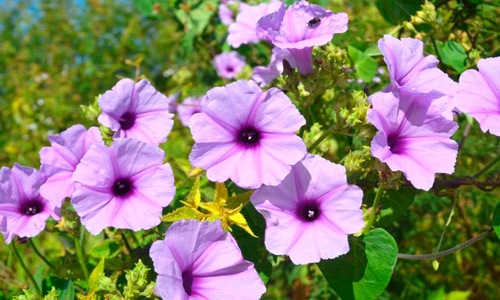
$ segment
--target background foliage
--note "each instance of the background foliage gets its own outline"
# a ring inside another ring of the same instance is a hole
[[[79,106],[92,104],[96,96],[111,88],[120,77],[147,77],[162,92],[169,95],[179,93],[179,98],[202,95],[212,86],[227,83],[218,78],[211,63],[213,56],[230,48],[224,43],[228,28],[217,20],[217,0],[155,0],[131,1],[120,0],[56,1],[18,0],[0,2],[0,165],[11,167],[14,162],[39,167],[38,150],[48,144],[47,137],[77,123],[92,125]],[[435,13],[417,14],[424,1],[404,0],[318,0],[314,2],[335,10],[349,13],[349,31],[335,37],[332,43],[316,53],[317,58],[334,56],[351,70],[350,77],[328,83],[334,86],[343,84],[345,94],[357,89],[369,95],[383,88],[389,80],[382,58],[376,47],[377,40],[387,33],[423,39],[427,53],[439,56],[442,67],[455,81],[466,68],[474,68],[478,59],[500,55],[499,25],[500,3],[496,0],[431,1],[436,7]],[[388,195],[382,201],[381,219],[378,224],[392,234],[401,253],[432,253],[443,238],[440,249],[448,249],[489,228],[499,194],[496,190],[485,192],[473,187],[464,187],[457,193],[418,193],[414,190],[399,190],[397,195]],[[490,235],[484,240],[452,255],[438,260],[398,260],[391,281],[380,299],[497,299],[500,295],[498,259],[500,251],[498,237]],[[245,230],[235,227],[233,232],[246,258],[253,261],[269,287],[264,299],[335,299],[337,295],[321,275],[322,265],[294,266],[288,259],[248,250],[263,244],[262,218],[250,205],[241,210],[259,239],[248,239]],[[136,233],[108,230],[96,238],[83,234],[80,238],[87,250],[88,269],[93,270],[105,256],[106,273],[122,292],[130,281],[122,270],[132,269],[139,258],[149,267],[147,245],[161,233],[150,231]],[[50,234],[56,223],[50,223],[46,231],[34,240],[48,257],[57,262],[56,271],[50,271],[26,244],[19,246],[35,276],[48,292],[54,286],[62,299],[73,299],[74,293],[86,288],[75,253],[71,252],[73,239],[66,233]],[[498,156],[499,137],[480,132],[478,124],[460,116],[460,129],[454,137],[462,143],[455,178],[475,174],[488,162]],[[175,202],[186,198],[195,180],[187,158],[191,145],[189,131],[176,121],[176,130],[171,133],[166,147],[168,160],[173,165],[178,191]],[[9,299],[20,294],[28,280],[4,242],[0,240],[0,299]],[[316,151],[334,162],[342,161],[349,168],[349,158],[363,155],[362,141],[344,134],[333,133]],[[262,43],[238,48],[251,66],[267,64],[271,47]],[[213,200],[214,187],[202,179],[201,196]],[[341,115],[315,121],[327,127],[333,120],[348,122]],[[306,84],[303,89],[327,95],[328,90]],[[480,177],[484,180],[498,177],[498,168]],[[314,136],[320,129],[308,127],[305,136]],[[252,69],[248,67],[239,77],[248,79]],[[302,97],[305,93],[290,86],[289,91]],[[144,272],[153,280],[153,273],[138,267],[137,272]],[[370,204],[374,195],[366,193],[366,203]],[[242,192],[232,185],[228,192]],[[377,246],[392,250],[390,243]],[[278,82],[285,89],[290,81]],[[352,244],[363,244],[353,238]],[[374,229],[370,234],[383,234]],[[125,249],[128,242],[133,251]]]

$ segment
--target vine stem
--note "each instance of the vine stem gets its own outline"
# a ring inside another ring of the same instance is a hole
[[[84,274],[85,279],[88,281],[89,277],[89,273],[85,262],[84,256],[80,242],[78,237],[75,234],[74,238],[75,248],[76,246],[78,260]]]
[[[22,258],[17,249],[15,243],[17,242],[13,241],[11,244],[11,247],[15,256],[18,260],[26,274],[27,274],[29,279],[33,285],[37,293],[40,297],[40,299],[43,295],[41,290],[34,278],[25,264]]]
[[[491,161],[485,166],[475,174],[474,173],[473,177],[476,178],[482,175],[488,171],[490,169],[496,165],[500,160],[500,156],[498,156],[498,157]]]
[[[330,135],[332,134],[333,126],[332,127],[328,129],[324,132],[323,133],[319,138],[314,141],[312,145],[308,148],[308,152],[312,152],[322,141]]]
[[[465,248],[474,243],[484,238],[495,230],[491,227],[490,229],[467,241],[454,247],[444,251],[434,253],[418,255],[412,254],[405,254],[399,253],[397,257],[400,259],[408,259],[412,260],[429,259],[434,259],[444,257],[454,253]]]
[[[126,248],[129,253],[129,255],[132,255],[132,249],[129,243],[128,242],[127,238],[123,232],[120,232],[121,237]]]
[[[34,243],[32,239],[29,239],[28,241],[30,245],[39,258],[42,259],[42,260],[47,266],[53,270],[55,270],[54,266],[50,263],[46,257],[40,252]]]
[[[367,224],[363,230],[363,234],[365,234],[370,231],[371,228],[375,220],[377,209],[379,203],[383,192],[383,189],[380,185],[377,192],[372,206],[372,210]]]

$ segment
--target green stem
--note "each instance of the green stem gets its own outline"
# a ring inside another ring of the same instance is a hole
[[[89,277],[89,274],[84,257],[84,256],[80,242],[78,237],[75,234],[74,238],[75,248],[76,246],[78,260],[84,274],[85,279],[88,281]]]
[[[47,259],[38,249],[34,243],[32,239],[29,239],[28,241],[30,245],[39,258],[49,267],[53,270],[55,270],[54,266],[50,263]]]
[[[127,250],[129,253],[130,256],[132,253],[132,249],[124,233],[122,232],[120,232],[121,237]]]
[[[43,295],[41,290],[34,278],[26,266],[24,262],[15,245],[16,242],[14,240],[11,244],[12,249],[15,256],[28,276],[29,279],[33,285],[36,291],[40,297],[40,299]]]
[[[500,160],[500,156],[491,161],[479,171],[475,174],[474,173],[473,177],[476,178],[482,175],[488,171],[490,169],[496,165]]]
[[[399,253],[398,256],[399,259],[409,259],[413,260],[424,259],[435,259],[449,255],[469,246],[470,245],[482,239],[487,236],[492,232],[495,231],[491,227],[490,229],[467,241],[459,245],[444,251],[435,253],[417,255],[411,254],[405,254]]]
[[[327,130],[319,137],[319,138],[315,140],[313,144],[308,148],[308,152],[310,152],[310,153],[326,138],[330,135],[332,134],[332,128],[331,128]]]
[[[372,210],[367,224],[363,230],[362,233],[365,234],[369,232],[375,220],[377,209],[379,203],[382,196],[383,190],[383,189],[380,185],[377,192],[372,206]]]
[[[437,56],[440,62],[442,62],[442,59],[439,51],[438,48],[436,41],[433,35],[431,33],[430,37],[434,48]]]

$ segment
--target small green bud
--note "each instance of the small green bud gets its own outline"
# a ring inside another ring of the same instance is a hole
[[[309,96],[310,94],[310,92],[306,91],[303,83],[300,83],[297,87],[298,90],[300,94],[300,96],[304,98]]]
[[[153,288],[154,283],[148,283],[147,275],[150,269],[145,266],[140,259],[136,264],[134,269],[130,270],[125,270],[126,274],[125,276],[128,284],[124,287],[123,294],[126,299],[130,299],[139,296],[145,296],[151,292],[149,290]]]
[[[91,104],[87,106],[83,105],[80,106],[86,118],[92,121],[96,121],[98,117],[101,113],[101,110],[98,103],[98,100],[101,95],[97,96],[96,95],[94,102]]]
[[[13,299],[14,300],[37,300],[39,299],[37,295],[34,291],[28,290],[23,290],[23,295],[14,296]]]

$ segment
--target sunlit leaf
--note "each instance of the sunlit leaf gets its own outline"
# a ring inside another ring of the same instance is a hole
[[[99,286],[98,283],[98,279],[101,274],[104,274],[105,258],[103,257],[98,264],[94,269],[90,275],[89,278],[88,283],[90,291],[91,290],[98,290]]]
[[[318,265],[330,285],[343,300],[360,299],[376,299],[386,288],[392,276],[397,258],[398,248],[393,237],[383,229],[379,228],[370,231],[366,236],[356,237],[350,237],[350,252],[335,259],[321,261]]]

